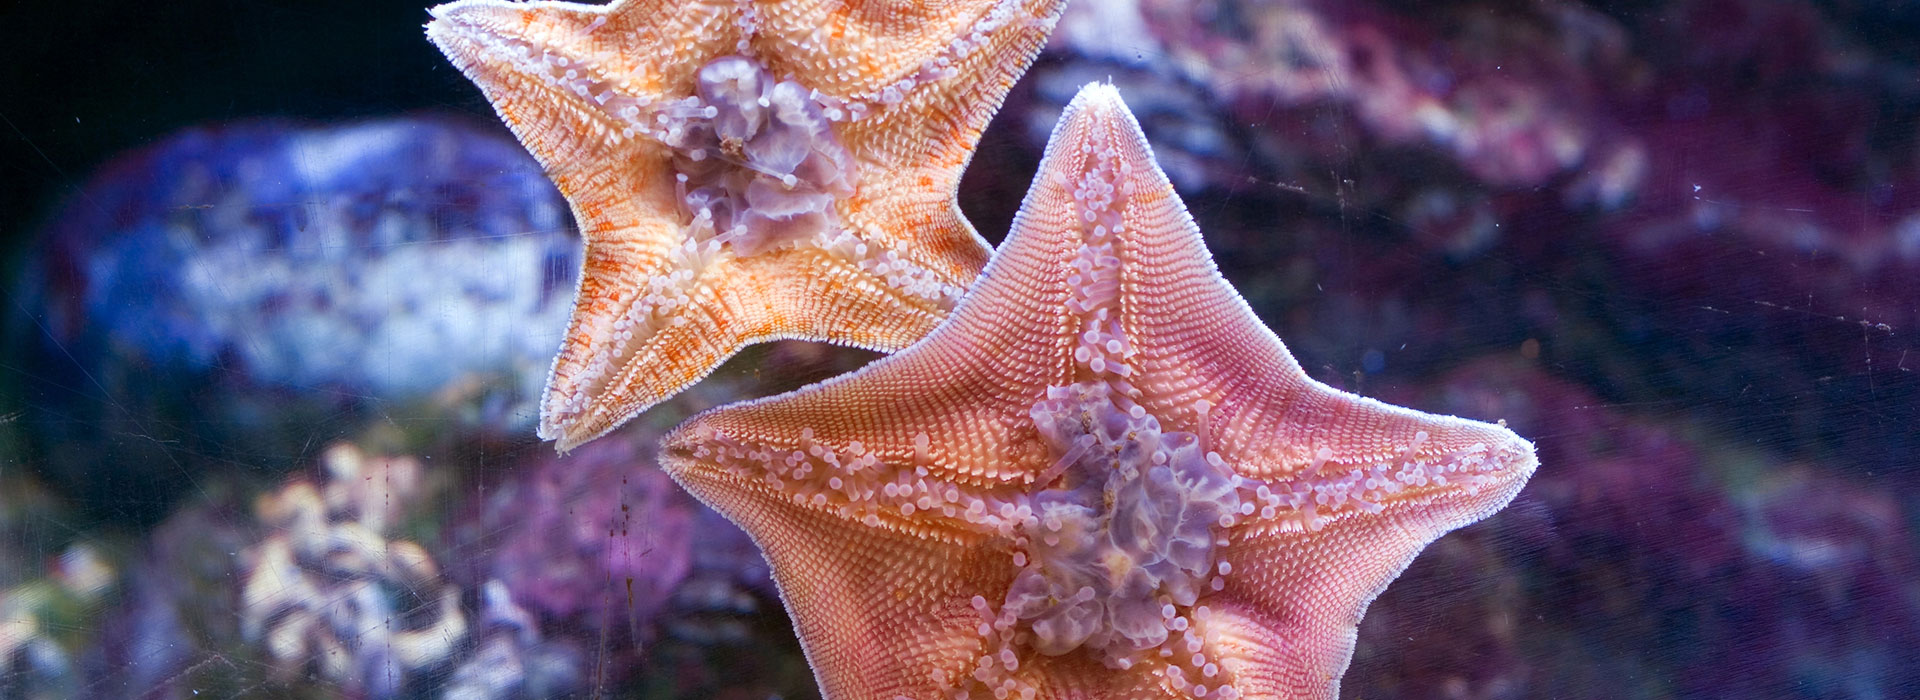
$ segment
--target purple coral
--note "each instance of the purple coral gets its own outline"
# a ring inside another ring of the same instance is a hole
[[[1896,650],[1920,643],[1920,605],[1912,582],[1920,578],[1914,533],[1898,500],[1823,465],[1789,465],[1760,450],[1732,446],[1675,420],[1652,421],[1609,406],[1589,391],[1517,362],[1488,360],[1461,368],[1422,392],[1396,398],[1466,416],[1507,419],[1519,432],[1536,436],[1544,467],[1508,511],[1436,544],[1379,602],[1365,626],[1356,665],[1381,673],[1368,696],[1408,696],[1417,687],[1458,689],[1458,697],[1618,697],[1622,689],[1608,679],[1639,678],[1626,692],[1705,697],[1838,697],[1864,694],[1890,697],[1920,685],[1920,673],[1896,661]],[[1406,614],[1426,620],[1455,620],[1444,645],[1395,627]]]
[[[587,658],[597,682],[621,682],[639,674],[695,695],[717,689],[762,686],[778,669],[777,663],[725,651],[791,639],[762,635],[782,622],[765,560],[743,531],[681,490],[654,462],[653,431],[639,429],[600,438],[564,456],[542,455],[517,465],[511,472],[477,490],[444,535],[451,576],[465,588],[510,602],[526,616],[519,627],[539,630],[539,638],[479,638],[482,653],[524,652],[523,664],[571,648]],[[463,672],[485,677],[480,666]]]
[[[1609,125],[1595,106],[1602,94],[1590,75],[1612,71],[1628,61],[1624,33],[1593,10],[1571,3],[1547,3],[1530,12],[1496,21],[1468,8],[1440,7],[1416,15],[1392,11],[1378,3],[1299,0],[1288,2],[1222,2],[1199,8],[1189,3],[1148,0],[1140,3],[1070,5],[1050,49],[1097,60],[1145,64],[1156,72],[1201,83],[1239,118],[1276,129],[1310,125],[1274,112],[1274,108],[1342,106],[1356,118],[1361,131],[1390,144],[1415,143],[1449,154],[1480,180],[1499,185],[1526,185],[1546,180],[1606,154]],[[1307,149],[1344,146],[1336,140],[1298,145]]]
[[[629,639],[646,639],[648,626],[693,567],[697,505],[651,462],[651,450],[639,447],[636,442],[615,437],[596,441],[563,457],[547,457],[525,466],[518,474],[490,487],[473,515],[450,534],[454,547],[468,563],[455,574],[475,583],[489,579],[501,582],[517,603],[539,616],[618,633]]]

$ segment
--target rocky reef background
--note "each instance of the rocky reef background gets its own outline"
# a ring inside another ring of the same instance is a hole
[[[1903,3],[1686,0],[1672,3],[1077,0],[984,139],[962,186],[962,205],[990,241],[1003,236],[1060,107],[1083,82],[1110,78],[1135,110],[1228,277],[1322,382],[1423,410],[1507,422],[1539,445],[1543,466],[1509,510],[1435,543],[1371,609],[1342,694],[1358,698],[1888,698],[1920,696],[1920,410],[1920,70],[1920,10]],[[316,9],[187,1],[162,5],[21,3],[0,10],[0,27],[29,27],[0,48],[0,520],[0,697],[811,697],[811,680],[758,557],[739,532],[678,490],[650,462],[658,433],[694,410],[799,386],[860,365],[871,354],[793,343],[759,347],[613,436],[562,458],[530,437],[534,397],[563,325],[579,251],[564,204],[467,83],[419,37],[420,7],[351,1]]]

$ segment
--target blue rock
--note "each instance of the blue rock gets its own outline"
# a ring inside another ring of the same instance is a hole
[[[581,250],[564,202],[537,165],[505,131],[431,117],[409,117],[327,126],[258,122],[187,130],[107,164],[49,225],[25,263],[18,291],[26,317],[9,324],[13,337],[39,337],[27,350],[25,390],[34,400],[29,429],[53,469],[121,473],[143,459],[184,466],[202,456],[244,464],[251,453],[297,461],[254,439],[263,433],[306,433],[306,441],[345,431],[371,411],[393,422],[517,432],[533,422],[544,378],[567,322]],[[161,443],[164,454],[90,449],[66,441],[112,442]],[[85,467],[97,458],[121,464]]]

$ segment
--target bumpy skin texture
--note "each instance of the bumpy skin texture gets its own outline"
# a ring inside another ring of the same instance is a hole
[[[958,180],[989,118],[1050,33],[1064,0],[957,0],[903,4],[814,0],[618,0],[610,5],[464,0],[435,8],[426,33],[483,92],[569,200],[587,245],[576,308],[543,401],[540,434],[565,450],[604,433],[703,377],[746,344],[781,338],[812,339],[890,351],[921,338],[948,312],[985,262],[989,249],[956,207]]]
[[[824,693],[828,698],[1333,698],[1352,652],[1357,623],[1371,600],[1435,537],[1501,509],[1517,493],[1538,464],[1531,444],[1501,426],[1416,412],[1343,393],[1312,380],[1218,273],[1199,235],[1114,88],[1086,87],[1064,113],[1009,237],[956,311],[922,342],[857,372],[782,396],[715,409],[688,422],[665,439],[665,464],[679,482],[745,528],[765,551]]]

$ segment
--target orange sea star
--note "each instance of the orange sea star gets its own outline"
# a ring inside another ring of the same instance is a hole
[[[571,202],[587,245],[576,309],[542,404],[540,434],[565,450],[593,438],[695,382],[748,343],[800,337],[894,351],[926,334],[950,308],[987,259],[987,247],[956,208],[958,178],[993,111],[1049,34],[1064,0],[956,0],[902,4],[785,0],[618,0],[610,5],[462,0],[435,8],[426,33],[481,89]]]

